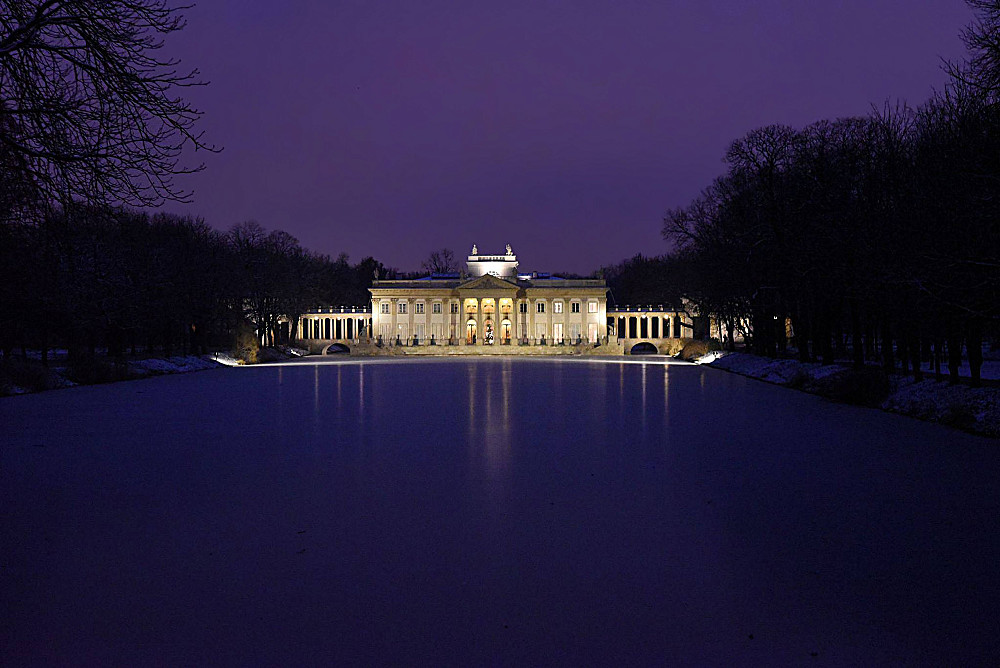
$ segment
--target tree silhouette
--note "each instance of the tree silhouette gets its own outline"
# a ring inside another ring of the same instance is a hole
[[[426,272],[433,273],[450,273],[459,271],[459,266],[455,258],[454,252],[444,247],[443,249],[432,251],[426,261],[422,262],[421,266]]]
[[[0,0],[0,160],[11,169],[3,170],[0,195],[14,183],[27,183],[44,200],[61,203],[76,199],[90,202],[156,206],[167,200],[187,201],[190,194],[174,184],[174,175],[201,170],[202,166],[186,167],[179,162],[185,148],[213,150],[194,128],[201,113],[176,94],[185,87],[202,85],[196,69],[186,73],[177,69],[179,62],[161,55],[162,37],[184,28],[183,15],[164,0]]]

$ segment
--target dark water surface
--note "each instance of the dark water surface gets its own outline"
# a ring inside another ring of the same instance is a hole
[[[652,363],[475,359],[356,363],[230,369],[0,399],[0,664],[205,665],[343,665],[357,663],[452,665],[989,665],[1000,661],[1000,444],[914,420],[842,405],[710,369]]]

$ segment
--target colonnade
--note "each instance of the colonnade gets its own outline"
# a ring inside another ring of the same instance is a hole
[[[305,340],[319,340],[356,341],[367,337],[371,327],[371,317],[365,313],[330,313],[328,314],[313,314],[303,315],[300,320],[299,338]]]
[[[668,315],[651,314],[653,315],[633,315],[629,316],[613,315],[608,319],[614,321],[614,331],[617,338],[678,338],[682,337],[681,328],[681,319],[677,316],[672,317]]]

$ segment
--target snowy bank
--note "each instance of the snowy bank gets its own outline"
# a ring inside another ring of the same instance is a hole
[[[695,361],[698,363],[775,384],[825,396],[837,400],[880,408],[884,410],[944,424],[982,435],[1000,437],[1000,387],[973,388],[965,385],[951,385],[946,381],[928,379],[918,382],[907,376],[886,375],[877,367],[856,368],[844,365],[821,365],[817,363],[805,363],[790,359],[771,359],[743,353],[713,352]]]
[[[185,373],[227,366],[234,366],[240,363],[227,353],[146,358],[119,362],[103,357],[90,358],[73,365],[63,362],[46,367],[39,360],[13,358],[0,361],[0,396],[8,396],[68,387],[142,378],[159,375]]]

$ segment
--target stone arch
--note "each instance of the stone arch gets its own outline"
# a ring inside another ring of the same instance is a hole
[[[350,353],[350,349],[347,345],[339,343],[334,343],[326,348],[323,354],[326,355],[348,353]]]
[[[654,344],[647,341],[640,341],[632,346],[629,352],[630,355],[637,355],[658,354],[658,349]]]

